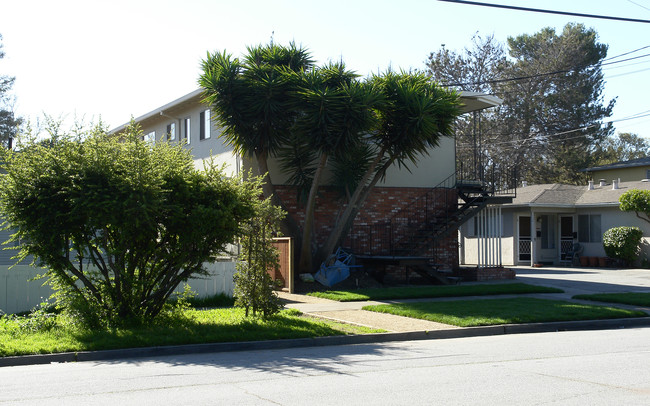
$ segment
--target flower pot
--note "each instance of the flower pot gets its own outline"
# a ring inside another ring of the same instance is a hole
[[[589,266],[592,267],[597,267],[598,265],[598,257],[589,257]]]
[[[582,257],[579,257],[580,262],[580,266],[585,267],[587,267],[589,264],[589,257],[584,256],[580,256]]]
[[[598,258],[599,266],[602,267],[607,267],[608,258],[606,257],[600,257]]]

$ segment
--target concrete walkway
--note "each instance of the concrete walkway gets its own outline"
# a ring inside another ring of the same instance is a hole
[[[392,301],[340,302],[298,294],[280,293],[288,308],[295,308],[309,315],[394,332],[429,331],[459,329],[457,327],[444,324],[361,310],[365,305],[385,304],[414,301],[443,301],[519,297],[525,296],[545,299],[573,301],[593,304],[597,302],[580,301],[572,299],[573,295],[582,294],[628,292],[650,292],[650,270],[640,269],[622,269],[602,268],[516,267],[517,279],[492,283],[506,283],[519,282],[562,289],[564,293],[551,294],[511,295],[407,300]],[[640,310],[650,314],[650,308],[611,304],[617,307]],[[463,284],[477,284],[473,282]]]

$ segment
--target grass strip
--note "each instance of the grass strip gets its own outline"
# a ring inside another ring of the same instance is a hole
[[[27,318],[8,316],[0,317],[0,356],[9,356],[77,351],[101,350],[170,345],[284,339],[372,333],[384,331],[305,317],[297,310],[286,310],[265,320],[261,318],[245,318],[243,309],[229,308],[225,309],[195,310],[191,309],[184,312],[182,317],[163,323],[137,328],[102,330],[90,330],[81,328],[58,315],[46,328],[30,326]]]
[[[590,320],[640,317],[646,317],[646,313],[609,307],[568,302],[530,298],[513,298],[505,299],[467,300],[436,302],[424,302],[368,306],[363,307],[364,310],[380,312],[426,320],[463,327],[544,322]]]
[[[650,307],[650,293],[629,292],[625,293],[594,294],[577,295],[572,298],[578,299],[602,302],[615,303]]]
[[[526,284],[522,283],[507,283],[502,284],[459,285],[445,286],[392,287],[390,288],[373,288],[344,291],[336,291],[312,292],[307,294],[311,296],[344,302],[353,301],[381,300],[400,299],[427,298],[473,296],[519,294],[548,293],[563,293],[561,289]]]

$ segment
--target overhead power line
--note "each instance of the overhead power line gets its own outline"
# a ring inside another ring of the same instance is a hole
[[[523,144],[533,141],[544,141],[548,143],[563,142],[581,138],[585,135],[582,134],[571,137],[564,137],[559,139],[553,140],[550,138],[572,133],[599,127],[603,125],[611,124],[624,121],[642,118],[650,116],[650,110],[649,110],[630,116],[619,119],[604,121],[601,123],[592,124],[577,128],[550,134],[545,134],[541,132],[526,134],[529,138],[491,142],[490,143],[491,146],[497,146]],[[468,150],[474,147],[462,145],[457,148],[464,150]],[[492,134],[497,136],[512,135],[514,134]]]
[[[611,16],[580,13],[543,9],[523,7],[506,5],[485,3],[481,2],[460,0],[438,0],[441,1],[462,4],[508,9],[513,10],[535,12],[552,14],[573,16],[591,18],[603,19],[628,22],[650,23],[650,20]]]
[[[629,0],[627,1],[638,6],[646,10],[649,10],[650,12],[650,8],[648,8],[631,0]]]
[[[486,80],[487,81],[469,82],[444,83],[440,85],[446,87],[470,85],[493,84],[537,78],[556,75],[573,72],[577,68],[569,68],[571,69],[566,69],[523,76],[500,79]],[[585,69],[597,67],[598,65],[605,66],[616,64],[650,56],[650,54],[646,54],[619,60],[617,61],[602,62],[586,66]],[[615,59],[623,55],[619,55],[608,59]]]

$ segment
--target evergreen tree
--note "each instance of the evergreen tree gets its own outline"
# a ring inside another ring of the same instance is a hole
[[[538,183],[563,182],[580,184],[585,180],[579,170],[591,166],[597,161],[596,153],[599,144],[613,132],[611,125],[602,125],[602,119],[611,115],[615,100],[605,102],[602,95],[604,82],[601,66],[607,52],[607,45],[597,42],[597,32],[580,24],[567,24],[559,35],[550,27],[531,35],[527,34],[508,38],[507,45],[508,56],[503,56],[493,39],[474,41],[474,47],[459,55],[444,49],[429,56],[428,73],[436,80],[463,90],[481,91],[502,97],[503,104],[486,115],[475,116],[472,125],[459,126],[458,150],[462,159],[464,151],[477,149],[483,155],[480,161],[484,165],[488,162],[504,165],[513,164],[517,166],[521,178]],[[454,62],[444,68],[445,60]]]
[[[19,118],[15,117],[12,107],[13,100],[8,93],[13,86],[15,79],[16,78],[5,75],[0,75],[0,143],[6,147],[11,149],[13,140],[16,136],[17,128],[21,121]],[[3,50],[3,46],[1,42],[2,38],[0,34],[0,59],[4,58],[5,54]]]

